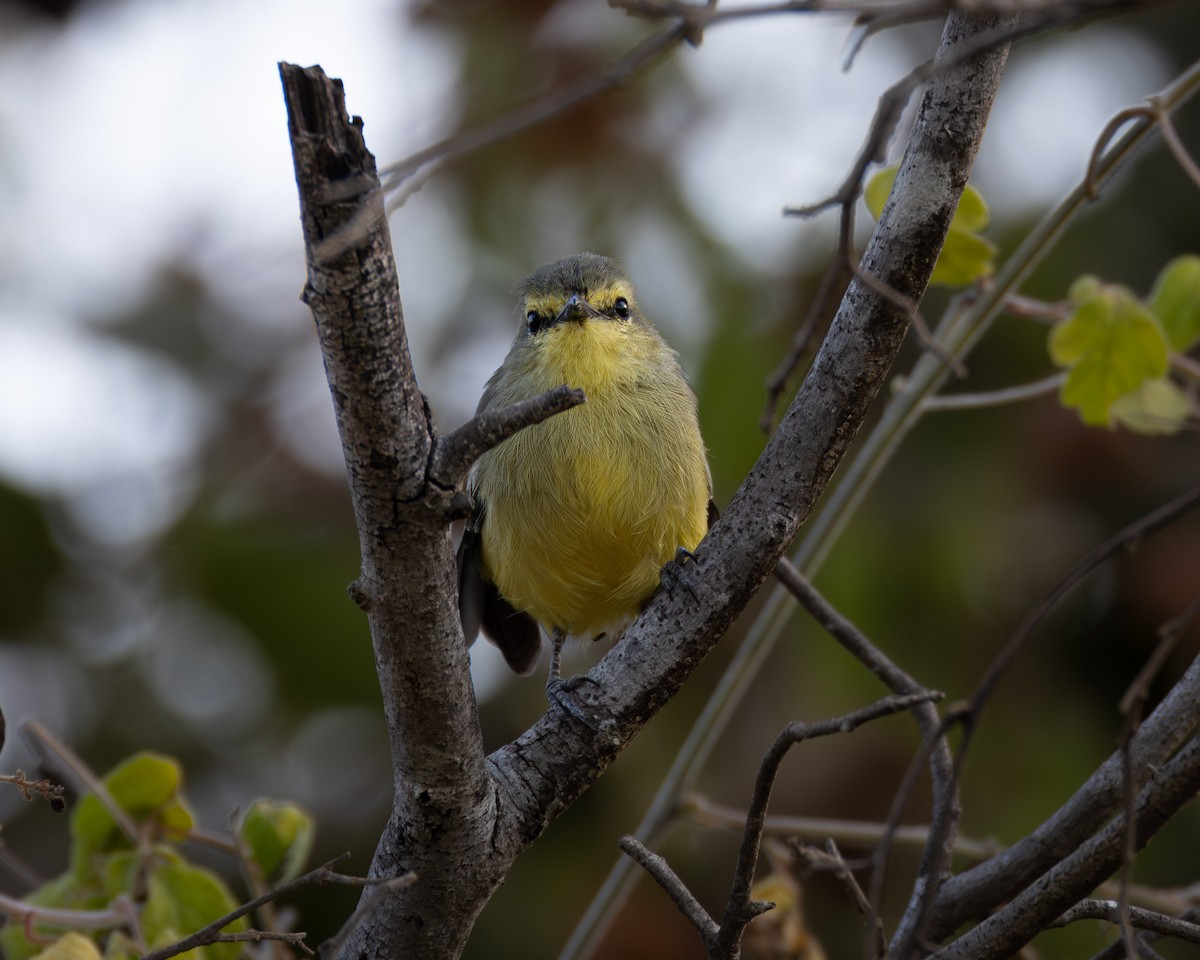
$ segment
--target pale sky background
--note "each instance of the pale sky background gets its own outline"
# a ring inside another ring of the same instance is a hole
[[[264,331],[312,322],[297,298],[305,275],[297,203],[276,62],[317,63],[344,80],[350,111],[366,118],[366,142],[384,165],[438,138],[456,79],[454,52],[440,35],[406,29],[394,0],[127,0],[87,8],[63,29],[12,31],[0,20],[0,472],[18,487],[62,495],[79,524],[100,544],[132,544],[166,527],[189,501],[188,468],[205,434],[209,400],[169,362],[96,334],[93,319],[137,301],[157,267],[175,251],[201,250],[200,267],[217,295],[244,309]],[[681,180],[715,230],[751,264],[774,266],[793,254],[799,233],[827,239],[834,222],[784,220],[782,206],[815,201],[834,189],[861,144],[878,94],[908,68],[908,48],[886,35],[871,39],[850,73],[840,71],[848,25],[820,18],[780,17],[713,28],[699,48],[677,52],[709,110],[676,161]],[[1153,48],[1112,26],[1096,26],[1020,51],[1005,78],[978,166],[978,180],[999,219],[1049,205],[1079,177],[1094,139],[1112,113],[1155,92],[1168,80]],[[450,198],[433,181],[392,222],[415,363],[420,376],[435,325],[446,309],[436,271],[466,255]],[[336,474],[342,465],[315,339],[277,396],[277,415],[300,457]],[[502,358],[508,339],[493,330],[464,347],[458,369],[477,390]],[[662,269],[645,279],[645,299],[686,296],[682,264],[661,250]],[[605,30],[620,14],[597,2],[574,8],[553,27],[566,31]],[[237,333],[239,350],[260,348],[271,339],[248,329]]]

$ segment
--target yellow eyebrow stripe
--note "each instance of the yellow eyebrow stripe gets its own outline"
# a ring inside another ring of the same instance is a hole
[[[633,303],[632,289],[626,284],[618,282],[592,288],[586,292],[586,298],[597,310],[605,310],[611,307],[616,300],[622,297]],[[535,312],[542,316],[554,317],[562,308],[567,298],[560,293],[554,294],[531,294],[525,298],[525,313]]]

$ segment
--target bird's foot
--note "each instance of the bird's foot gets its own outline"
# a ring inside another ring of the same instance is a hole
[[[557,676],[549,677],[546,684],[547,697],[550,704],[558,706],[561,710],[593,731],[598,731],[597,721],[586,712],[574,693],[586,683],[599,684],[588,675],[576,675],[564,679]]]
[[[698,601],[699,597],[695,585],[694,573],[695,569],[695,555],[686,548],[681,546],[677,550],[674,558],[666,563],[660,570],[660,578],[663,585],[671,594],[678,587],[682,587],[693,599]]]
[[[547,697],[549,702],[560,707],[565,713],[579,721],[593,731],[597,730],[596,723],[587,714],[580,705],[577,698],[572,694],[585,683],[598,683],[587,675],[576,675],[565,679],[561,677],[561,656],[566,634],[560,629],[554,629],[551,638],[551,655],[546,686]]]

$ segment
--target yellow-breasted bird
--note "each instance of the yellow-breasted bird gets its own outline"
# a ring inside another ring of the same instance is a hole
[[[476,505],[458,552],[460,611],[468,643],[483,629],[517,673],[531,672],[541,651],[539,623],[553,635],[556,654],[565,634],[586,638],[622,631],[657,589],[662,569],[681,547],[690,552],[706,534],[711,516],[711,481],[697,417],[696,399],[671,348],[640,312],[630,282],[613,259],[585,252],[541,267],[517,287],[521,328],[505,360],[487,384],[478,410],[503,407],[565,384],[584,389],[587,402],[520,431],[480,457],[467,480]]]

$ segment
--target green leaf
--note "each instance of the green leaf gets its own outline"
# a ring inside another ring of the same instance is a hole
[[[135,943],[127,936],[119,931],[114,931],[110,935],[105,947],[104,960],[138,960],[143,955]]]
[[[990,224],[990,211],[982,195],[975,187],[967,184],[960,198],[959,204],[950,226],[951,230],[976,233],[983,231]]]
[[[148,752],[140,752],[124,761],[107,774],[104,782],[111,796],[122,809],[133,815],[149,812],[173,799],[182,783],[182,771],[178,762],[171,758]]]
[[[952,228],[948,234],[929,281],[931,285],[951,287],[968,286],[978,280],[991,275],[994,271],[995,244],[970,232],[956,230]]]
[[[153,823],[157,834],[179,840],[194,827],[194,818],[181,795],[182,771],[178,762],[171,758],[147,752],[132,755],[108,773],[104,779],[105,788],[117,805],[139,823]],[[80,878],[93,868],[94,855],[113,849],[128,849],[132,844],[121,832],[111,814],[94,795],[88,794],[76,805],[72,818],[72,868]]]
[[[967,185],[960,199],[943,247],[930,278],[930,285],[954,287],[966,286],[994,273],[995,245],[976,234],[987,227],[991,215],[983,196],[974,187]],[[890,166],[879,171],[869,180],[864,189],[864,200],[875,219],[879,219],[895,180],[898,166]]]
[[[1191,413],[1191,406],[1186,392],[1173,381],[1167,378],[1144,381],[1137,389],[1118,398],[1111,406],[1111,414],[1121,425],[1132,431],[1146,435],[1169,435],[1180,431]]]
[[[176,942],[233,910],[237,904],[224,882],[209,870],[181,863],[165,863],[152,868],[147,877],[147,895],[141,916],[142,931],[151,949],[156,949]],[[237,943],[219,943],[197,948],[191,955],[200,960],[235,960],[243,946]],[[248,921],[243,917],[223,928],[227,932],[245,929]]]
[[[297,804],[260,799],[252,804],[243,818],[239,828],[240,836],[250,858],[258,867],[263,878],[270,878],[276,871],[280,871],[279,881],[285,882],[298,876],[306,863],[312,846],[315,824],[310,814]]]
[[[101,955],[94,941],[78,932],[68,932],[40,953],[36,954],[33,960],[101,960]]]
[[[98,867],[98,871],[101,876],[104,894],[111,899],[123,893],[131,891],[139,872],[139,858],[134,850],[122,850],[104,857]]]
[[[1163,377],[1167,369],[1168,355],[1166,339],[1155,317],[1138,302],[1129,291],[1119,287],[1104,285],[1089,277],[1076,282],[1070,291],[1077,307],[1071,317],[1054,328],[1049,337],[1049,352],[1055,363],[1070,369],[1061,391],[1062,403],[1077,409],[1084,422],[1096,425],[1112,425],[1110,407],[1117,398],[1136,389],[1146,380]]]
[[[864,188],[863,196],[868,209],[875,220],[879,220],[898,172],[898,165],[893,165],[882,169],[872,176]]]
[[[1168,263],[1158,275],[1148,305],[1162,325],[1174,350],[1181,353],[1191,349],[1200,338],[1200,256],[1187,255],[1176,258]]]

